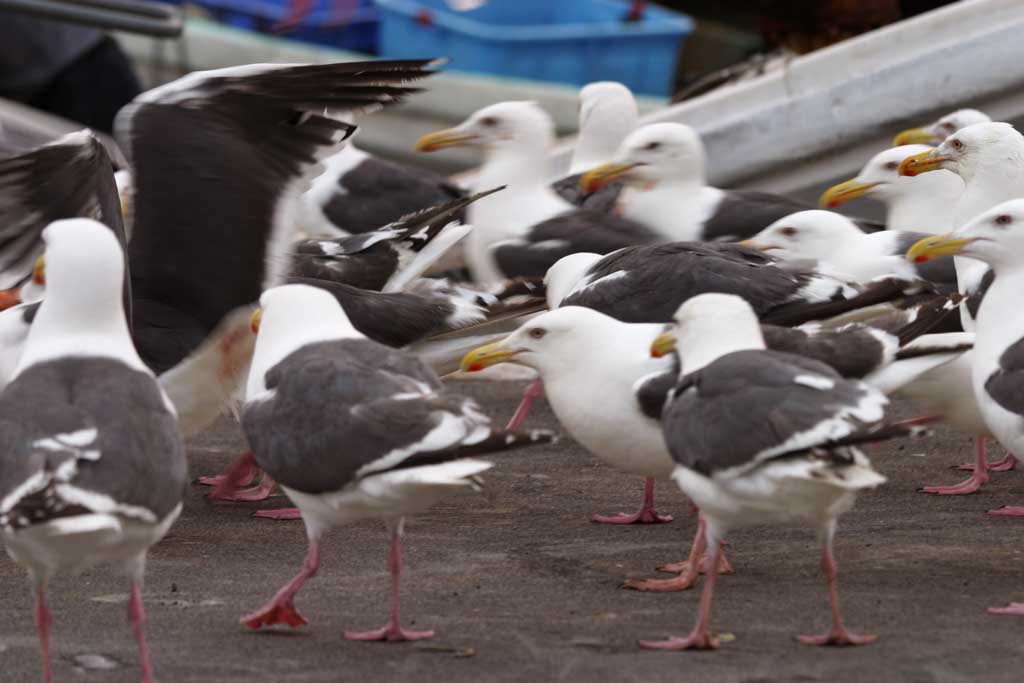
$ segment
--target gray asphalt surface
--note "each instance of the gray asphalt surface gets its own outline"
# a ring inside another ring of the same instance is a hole
[[[641,481],[599,464],[572,442],[504,455],[487,477],[487,493],[452,498],[407,524],[402,596],[405,626],[438,629],[437,639],[414,644],[346,642],[341,631],[381,627],[387,616],[386,534],[382,523],[367,522],[334,531],[324,542],[322,571],[299,595],[295,603],[310,623],[302,628],[254,632],[238,624],[239,616],[263,604],[299,568],[306,548],[302,524],[250,518],[251,510],[288,504],[280,495],[263,504],[211,505],[200,486],[191,488],[184,513],[167,538],[151,551],[145,596],[149,643],[158,679],[164,683],[206,682],[423,681],[732,681],[748,683],[775,681],[1022,681],[1024,619],[986,615],[984,607],[1024,598],[1024,519],[986,517],[985,510],[1007,504],[1024,504],[1024,472],[996,473],[983,493],[964,497],[935,497],[914,492],[923,483],[955,483],[965,474],[948,468],[971,457],[969,439],[940,428],[931,440],[880,447],[871,456],[890,483],[860,498],[856,508],[841,519],[836,550],[845,618],[852,631],[878,633],[879,642],[862,648],[812,648],[795,642],[795,634],[821,632],[828,626],[828,607],[814,532],[796,528],[756,528],[734,534],[728,552],[736,573],[720,579],[711,623],[728,641],[716,652],[659,653],[638,650],[635,640],[686,634],[694,621],[699,590],[668,594],[642,594],[617,588],[624,577],[655,576],[654,565],[683,559],[695,526],[680,492],[670,484],[658,484],[658,510],[677,515],[672,524],[619,527],[589,523],[590,513],[634,510],[640,501]],[[54,681],[139,681],[133,638],[125,620],[126,581],[101,567],[77,577],[60,577],[50,589]],[[0,591],[5,617],[0,624],[0,682],[37,681],[39,672],[29,590],[23,571],[6,558],[0,561]],[[225,420],[191,444],[193,475],[216,472],[244,446],[236,426]],[[511,415],[523,384],[462,382],[454,388],[477,396],[498,420]],[[540,400],[528,423],[535,427],[557,427],[549,408]]]

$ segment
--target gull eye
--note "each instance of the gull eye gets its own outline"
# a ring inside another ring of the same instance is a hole
[[[779,230],[780,234],[786,237],[792,237],[797,236],[798,232],[797,228],[793,227],[784,227]]]
[[[536,339],[541,339],[546,335],[547,331],[542,328],[531,328],[528,333],[531,338]]]
[[[951,133],[955,133],[957,129],[955,125],[951,122],[943,122],[939,127]]]
[[[480,125],[487,127],[492,127],[498,125],[498,118],[491,116],[485,116],[479,120]]]
[[[964,143],[960,140],[954,137],[950,143],[953,148],[958,151],[962,151],[964,147]]]
[[[660,146],[660,142],[656,141],[653,141],[646,144],[642,149],[646,151],[652,151],[657,150]]]
[[[995,217],[993,221],[996,225],[1004,227],[1012,223],[1012,217],[1006,214],[1002,214]]]
[[[895,161],[890,161],[884,165],[884,169],[891,171],[897,170],[899,166],[899,163]]]

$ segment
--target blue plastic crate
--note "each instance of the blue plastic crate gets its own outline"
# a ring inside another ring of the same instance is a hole
[[[639,93],[669,95],[677,57],[682,41],[694,30],[691,18],[648,3],[640,21],[624,22],[632,3],[618,0],[490,0],[478,9],[465,12],[453,11],[444,0],[376,0],[380,13],[380,56],[391,58],[442,56],[451,58],[453,69],[583,85],[596,80],[618,80]]]
[[[279,33],[274,32],[276,24],[289,16],[291,0],[188,0],[209,11],[217,21],[240,28],[343,49],[376,54],[378,33],[378,10],[372,0],[313,0],[309,11],[297,25]]]

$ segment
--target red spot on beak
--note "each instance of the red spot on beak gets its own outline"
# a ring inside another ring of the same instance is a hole
[[[832,208],[836,207],[840,205],[840,202],[836,201],[837,200],[833,200],[829,202],[828,201],[827,207]]]
[[[906,176],[913,177],[917,175],[917,172],[909,169],[908,169],[904,171],[904,175]]]
[[[652,349],[650,353],[651,357],[654,358],[658,358],[662,357],[662,353],[658,350],[656,349]]]
[[[930,260],[928,256],[920,255],[914,258],[914,263],[922,263],[926,262]]]
[[[484,369],[483,365],[479,363],[475,363],[470,365],[466,371],[473,372],[479,371]]]

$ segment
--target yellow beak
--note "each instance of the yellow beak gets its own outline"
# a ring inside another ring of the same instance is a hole
[[[609,183],[617,179],[627,176],[630,171],[640,164],[635,163],[605,163],[586,172],[580,179],[580,187],[583,192],[588,193],[595,192]]]
[[[932,144],[938,141],[933,133],[926,127],[917,127],[904,130],[898,133],[895,137],[893,142],[894,146],[898,146],[910,144]]]
[[[937,154],[935,150],[931,150],[912,155],[906,158],[900,163],[898,170],[899,175],[912,177],[927,172],[941,169],[941,164],[949,159]]]
[[[250,328],[253,334],[258,334],[260,327],[261,322],[262,308],[256,308],[253,312],[250,317]]]
[[[35,284],[40,285],[45,285],[45,261],[42,255],[36,259],[32,273],[32,279]]]
[[[650,355],[654,358],[660,358],[669,354],[675,350],[676,346],[676,340],[674,336],[667,332],[662,332],[652,343],[650,349]]]
[[[430,152],[449,147],[464,145],[476,140],[476,136],[464,133],[454,128],[434,132],[423,136],[416,141],[415,146],[415,150],[421,152]]]
[[[20,290],[17,288],[0,291],[0,311],[2,311],[17,305],[21,304]]]
[[[853,199],[862,196],[879,183],[863,183],[854,178],[828,188],[821,196],[819,201],[819,205],[824,208],[833,208]]]
[[[465,355],[461,362],[461,370],[465,372],[474,372],[482,370],[487,367],[508,361],[521,351],[501,348],[502,342],[495,342],[490,344],[484,345],[472,350]]]
[[[920,240],[911,246],[906,255],[907,259],[918,264],[940,257],[960,254],[964,252],[964,247],[975,240],[970,238],[951,238],[952,232],[939,235],[930,236]]]

